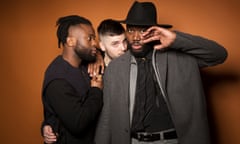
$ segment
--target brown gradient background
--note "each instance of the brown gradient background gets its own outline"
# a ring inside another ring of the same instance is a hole
[[[87,17],[92,21],[95,29],[102,19],[107,18],[124,19],[133,0],[40,0],[8,0],[5,2],[1,1],[0,8],[0,39],[1,49],[0,58],[1,66],[0,77],[1,83],[0,90],[1,94],[0,107],[0,140],[2,144],[39,144],[43,142],[40,133],[40,125],[43,118],[41,98],[41,89],[44,71],[52,59],[62,51],[57,48],[56,30],[55,23],[58,17],[73,14],[78,14]],[[153,0],[157,6],[158,10],[158,18],[160,23],[169,23],[174,25],[173,29],[203,36],[215,40],[227,48],[229,56],[226,62],[221,65],[207,69],[203,77],[206,90],[211,129],[215,144],[240,144],[240,69],[239,61],[240,53],[239,46],[240,38],[239,40],[240,6],[237,0],[220,0],[216,1],[204,0]]]

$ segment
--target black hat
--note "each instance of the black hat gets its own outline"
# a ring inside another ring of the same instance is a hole
[[[126,19],[119,22],[124,23],[130,25],[147,26],[152,26],[156,25],[165,28],[171,28],[172,26],[173,25],[165,24],[158,24],[157,21],[157,17],[156,8],[152,2],[141,2],[135,1],[131,7],[129,11]]]

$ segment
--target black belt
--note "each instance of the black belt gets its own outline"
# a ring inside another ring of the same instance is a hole
[[[132,138],[134,138],[140,141],[147,141],[145,142],[153,141],[164,140],[175,139],[177,138],[177,134],[175,130],[167,132],[149,133],[145,132],[137,133],[133,133],[131,134]]]

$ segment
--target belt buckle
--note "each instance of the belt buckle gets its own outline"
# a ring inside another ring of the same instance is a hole
[[[153,134],[151,133],[137,133],[137,139],[140,141],[152,141]]]
[[[143,139],[142,138],[142,134],[140,133],[136,133],[138,141],[139,140]]]
[[[146,139],[147,134],[145,133],[137,133],[137,137],[139,141],[145,141]]]

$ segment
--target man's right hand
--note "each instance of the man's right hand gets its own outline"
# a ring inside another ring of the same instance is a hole
[[[175,40],[176,38],[176,33],[167,29],[156,26],[153,26],[149,28],[142,34],[143,43],[148,43],[154,41],[159,41],[159,44],[155,45],[154,48],[154,49],[158,49],[157,50],[169,47]]]
[[[57,137],[56,134],[54,134],[52,129],[50,125],[46,125],[43,127],[43,131],[44,141],[46,144],[52,144],[57,141]]]

